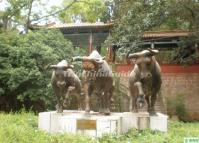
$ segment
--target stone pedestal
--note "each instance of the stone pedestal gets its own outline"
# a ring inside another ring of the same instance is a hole
[[[43,130],[50,133],[68,133],[79,134],[88,135],[92,137],[100,137],[104,134],[110,133],[115,134],[120,134],[128,132],[130,128],[131,129],[134,128],[142,130],[147,128],[164,132],[167,132],[167,116],[159,113],[158,112],[157,116],[151,116],[150,117],[148,113],[133,113],[129,112],[119,113],[113,113],[112,112],[110,116],[105,116],[100,114],[96,112],[91,112],[90,115],[86,115],[84,111],[65,110],[63,113],[56,113],[55,111],[49,112],[45,112],[39,113],[39,123],[38,125],[39,129]]]

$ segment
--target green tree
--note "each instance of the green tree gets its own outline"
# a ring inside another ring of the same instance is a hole
[[[39,101],[46,104],[46,108],[54,106],[52,90],[50,84],[50,80],[52,71],[49,69],[49,65],[54,64],[63,59],[68,60],[74,53],[72,49],[73,47],[71,43],[64,38],[62,34],[58,31],[44,30],[40,30],[38,31],[30,32],[27,34],[19,35],[15,33],[6,33],[0,34],[0,86],[0,98],[6,99],[4,104],[3,102],[2,108],[4,107],[8,110],[12,109],[15,110],[19,101],[25,104],[28,102],[35,102]]]
[[[69,23],[70,22],[74,22],[78,21],[85,22],[95,22],[99,20],[106,22],[106,21],[110,20],[110,2],[106,0],[83,0],[79,1],[77,0],[76,3],[75,3],[66,11],[61,12],[59,16],[61,20],[61,21]],[[65,0],[64,3],[64,5],[68,5],[73,0]]]
[[[138,46],[137,44],[142,41],[142,36],[145,31],[169,30],[178,29],[184,29],[192,31],[192,33],[190,36],[193,41],[198,41],[197,38],[199,34],[199,3],[193,0],[186,0],[182,1],[178,0],[114,0],[114,13],[113,17],[115,26],[112,32],[111,38],[109,37],[108,41],[115,44],[122,45],[126,48],[126,43],[133,49]],[[120,51],[127,52],[121,49]]]
[[[38,16],[38,13],[32,12],[33,3],[41,4],[40,0],[7,0],[7,5],[3,11],[0,11],[0,20],[1,30],[3,31],[7,31],[18,28],[16,27],[19,26],[23,26],[26,32],[30,29],[31,25],[31,21],[33,18]]]
[[[2,28],[5,32],[5,30],[9,30],[13,28],[13,25],[12,27],[13,22],[19,20],[21,17],[21,12],[23,11],[20,11],[28,5],[28,1],[26,0],[17,0],[19,1],[13,0],[8,0],[7,2],[9,6],[5,8],[5,10],[4,11],[0,11],[0,16],[1,30]]]
[[[198,29],[199,27],[199,3],[193,0],[185,0],[181,1],[177,0],[168,0],[167,3],[167,16],[162,24],[159,29],[166,29],[164,30],[173,29]]]
[[[164,0],[150,0],[152,1],[140,0],[127,1],[123,0],[115,0],[114,16],[115,20],[114,19],[115,27],[112,36],[113,43],[120,44],[122,44],[128,42],[139,42],[142,37],[143,32],[146,31],[150,30],[155,27],[160,25],[163,21],[166,15],[165,13],[166,7],[166,1]]]
[[[7,5],[3,11],[0,11],[0,30],[3,31],[7,31],[15,29],[22,26],[27,34],[28,30],[33,28],[32,26],[33,24],[37,24],[44,20],[49,21],[46,19],[58,17],[56,16],[63,11],[65,11],[69,8],[75,3],[78,1],[74,0],[62,9],[55,10],[52,6],[50,10],[45,9],[45,8],[39,11],[35,11],[34,12],[33,7],[39,6],[44,7],[45,5],[46,4],[42,2],[44,1],[38,0],[7,0]]]

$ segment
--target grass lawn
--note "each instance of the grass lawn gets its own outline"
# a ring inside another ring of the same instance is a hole
[[[101,138],[97,139],[92,139],[88,137],[84,136],[67,134],[63,135],[58,134],[54,135],[49,134],[38,130],[37,126],[38,122],[37,116],[32,113],[27,113],[21,112],[23,113],[15,113],[10,114],[0,113],[0,143],[182,143],[185,137],[199,137],[199,122],[195,123],[190,123],[176,122],[170,121],[169,126],[168,133],[163,133],[152,131],[146,130],[144,131],[132,130],[128,133],[124,135],[106,135]]]

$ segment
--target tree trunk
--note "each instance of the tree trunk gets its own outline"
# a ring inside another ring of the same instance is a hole
[[[32,10],[32,5],[34,1],[35,0],[30,0],[28,12],[27,19],[25,26],[25,33],[28,33],[28,31],[30,27],[31,22],[30,19],[31,14]]]

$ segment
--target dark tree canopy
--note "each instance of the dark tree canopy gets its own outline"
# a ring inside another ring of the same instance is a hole
[[[69,60],[72,55],[74,55],[73,48],[72,44],[64,38],[62,34],[58,31],[44,30],[40,30],[38,31],[34,31],[27,34],[7,33],[0,34],[0,86],[0,90],[1,108],[4,108],[4,110],[8,110],[13,109],[20,107],[18,104],[21,101],[20,105],[25,104],[24,101],[33,102],[38,101],[42,102],[45,106],[43,107],[53,107],[53,94],[50,85],[50,80],[52,71],[48,68],[51,64],[55,64],[59,61],[63,59]]]
[[[196,49],[199,42],[199,2],[192,0],[182,0],[184,1],[178,0],[114,0],[113,3],[114,7],[113,8],[113,16],[112,18],[114,22],[114,28],[111,35],[107,41],[112,44],[118,45],[122,48],[119,49],[118,55],[126,53],[129,49],[134,50],[139,49],[138,43],[142,43],[142,36],[145,31],[153,31],[176,30],[185,30],[190,31],[189,37],[181,39],[182,42],[178,45],[183,52],[183,49],[191,45],[194,45]],[[180,50],[176,50],[175,53],[177,56]]]

